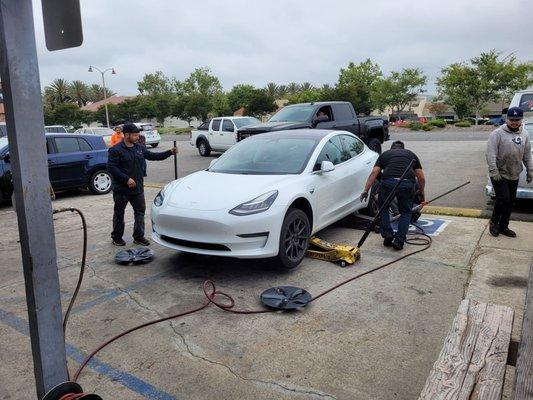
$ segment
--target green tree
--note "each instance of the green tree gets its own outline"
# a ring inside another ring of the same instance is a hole
[[[406,68],[399,72],[393,71],[389,77],[377,79],[372,85],[371,95],[375,108],[383,110],[384,106],[388,106],[399,114],[412,102],[416,99],[419,94],[423,92],[423,86],[427,83],[427,78],[419,68]]]
[[[533,83],[533,66],[532,62],[518,63],[515,57],[510,55],[501,59],[501,53],[494,50],[487,53],[482,53],[477,57],[473,58],[467,63],[455,63],[442,69],[441,75],[437,81],[439,95],[456,110],[461,109],[463,114],[466,110],[475,112],[477,125],[482,109],[490,102],[508,99],[515,91],[526,88]]]
[[[246,115],[259,116],[272,111],[276,110],[275,98],[269,94],[266,90],[262,89],[254,89],[249,100],[249,104],[246,108]]]
[[[339,97],[339,100],[350,101],[358,113],[368,114],[376,107],[372,100],[371,92],[373,83],[383,75],[378,64],[373,63],[369,58],[359,64],[355,64],[351,61],[346,68],[342,68],[340,72],[336,89],[337,89],[336,97]]]
[[[89,86],[85,83],[79,80],[75,80],[70,83],[68,87],[68,93],[70,98],[77,103],[79,107],[85,106],[89,100]]]
[[[162,71],[156,71],[155,73],[145,74],[141,81],[137,82],[139,92],[143,95],[153,96],[172,93],[176,91],[175,80],[176,79],[167,77]]]
[[[92,103],[94,103],[102,100],[106,97],[110,97],[116,95],[116,93],[107,87],[106,86],[105,92],[106,96],[104,96],[104,89],[102,85],[97,84],[93,84],[89,86],[88,93],[88,101]]]
[[[266,86],[265,89],[270,96],[276,98],[278,98],[277,97],[279,93],[279,88],[277,84],[273,82],[269,82]]]
[[[67,80],[59,78],[53,81],[50,85],[45,87],[45,96],[51,104],[59,104],[64,103],[70,101],[69,90],[69,84]]]
[[[227,94],[229,108],[233,111],[235,111],[242,107],[245,108],[249,108],[250,102],[254,92],[256,88],[252,85],[246,84],[238,84],[233,87]]]
[[[219,80],[216,76],[212,75],[210,69],[206,67],[195,69],[184,82],[180,84],[185,94],[189,94],[198,93],[207,96],[211,96],[217,93],[222,92],[222,87]]]

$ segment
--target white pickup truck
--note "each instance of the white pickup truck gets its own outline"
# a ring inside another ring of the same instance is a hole
[[[261,122],[257,118],[251,117],[217,117],[203,123],[195,130],[191,131],[190,140],[190,144],[198,149],[200,155],[206,157],[210,155],[211,151],[220,152],[224,152],[237,142],[237,130],[245,126],[257,124]]]

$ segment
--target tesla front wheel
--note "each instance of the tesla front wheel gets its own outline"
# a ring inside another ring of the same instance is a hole
[[[309,243],[311,229],[308,217],[302,210],[291,208],[287,213],[284,219],[281,229],[278,258],[279,265],[286,269],[292,269],[298,266],[306,255]]]

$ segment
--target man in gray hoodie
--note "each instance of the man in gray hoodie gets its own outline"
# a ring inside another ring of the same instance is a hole
[[[533,178],[533,162],[531,156],[531,144],[527,132],[522,124],[523,110],[517,107],[512,107],[508,110],[506,123],[491,133],[487,144],[486,159],[488,164],[489,174],[496,197],[494,208],[490,223],[490,232],[492,236],[504,235],[512,238],[516,237],[516,233],[508,227],[509,221],[517,190],[519,176],[525,164],[527,171],[526,179],[529,184]]]

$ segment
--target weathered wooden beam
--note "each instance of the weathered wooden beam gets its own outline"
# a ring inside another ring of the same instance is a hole
[[[510,340],[513,318],[513,310],[508,307],[498,305],[481,303],[465,298],[461,303],[451,329],[446,338],[440,354],[432,369],[420,396],[418,400],[447,400],[500,399],[504,380],[508,348]]]
[[[530,271],[523,320],[521,331],[521,339],[518,351],[518,355],[515,378],[516,379],[514,400],[518,400],[533,399],[533,264],[531,264]]]

